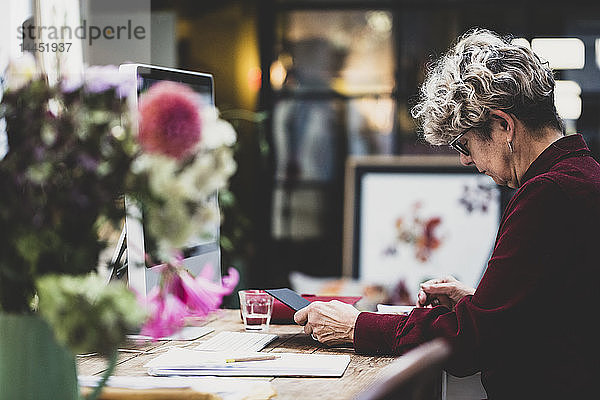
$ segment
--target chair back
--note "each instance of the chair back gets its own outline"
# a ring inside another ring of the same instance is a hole
[[[376,400],[407,399],[420,400],[441,399],[442,364],[449,358],[451,352],[449,344],[443,339],[439,338],[421,345],[409,351],[384,368],[374,383],[358,394],[355,400]]]

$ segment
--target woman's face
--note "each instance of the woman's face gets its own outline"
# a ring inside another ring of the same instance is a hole
[[[518,185],[516,178],[513,176],[510,159],[510,150],[507,143],[506,131],[498,122],[493,122],[491,126],[491,140],[487,140],[481,139],[472,129],[461,138],[461,142],[469,149],[470,157],[460,153],[460,160],[463,165],[475,165],[479,172],[486,174],[494,180],[496,184],[516,188]]]

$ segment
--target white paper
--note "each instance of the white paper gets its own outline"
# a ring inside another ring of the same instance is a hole
[[[236,352],[240,351],[253,352],[257,352],[261,350],[274,340],[278,338],[278,335],[265,333],[251,332],[242,332],[222,331],[192,349],[203,351],[231,351]]]
[[[199,327],[190,326],[188,327],[184,327],[179,331],[169,336],[160,338],[157,340],[166,341],[176,340],[183,341],[189,341],[197,339],[210,333],[214,331],[214,328],[204,327],[205,326]],[[128,335],[127,337],[130,339],[134,339],[149,340],[153,339],[151,336],[139,335]]]
[[[166,389],[190,388],[202,393],[210,393],[217,394],[225,400],[237,400],[245,398],[269,398],[273,396],[275,392],[270,382],[264,379],[241,379],[218,377],[178,377],[126,376],[111,376],[107,382],[107,386],[127,389],[157,389],[159,388]],[[79,386],[91,387],[95,387],[100,379],[100,376],[78,376]]]
[[[192,386],[192,381],[178,377],[169,377],[125,376],[110,376],[105,386],[132,389],[145,389],[168,388],[188,388]],[[79,375],[78,380],[80,386],[93,387],[97,386],[101,376],[85,376]]]
[[[161,376],[180,375],[251,376],[326,376],[337,377],[342,376],[350,361],[350,355],[309,354],[295,353],[241,353],[209,352],[177,348],[173,348],[144,365],[150,375]],[[225,359],[266,355],[274,355],[279,357],[273,360],[250,361],[227,363]]]

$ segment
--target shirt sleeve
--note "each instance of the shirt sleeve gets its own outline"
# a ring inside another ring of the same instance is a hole
[[[424,308],[416,308],[408,315],[379,314],[367,312],[361,312],[355,325],[354,340],[355,350],[360,353],[397,354],[401,354],[423,342],[429,338],[433,338],[431,328],[435,319],[440,315],[450,311],[445,307],[439,306],[432,309]]]

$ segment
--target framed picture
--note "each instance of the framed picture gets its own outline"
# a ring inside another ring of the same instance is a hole
[[[512,192],[495,184],[489,177],[479,173],[475,168],[461,166],[457,156],[369,156],[349,159],[346,170],[344,245],[344,275],[366,282],[385,286],[392,290],[399,285],[405,288],[408,297],[415,298],[419,283],[428,279],[450,275],[473,287],[478,284],[493,248],[503,209]]]

